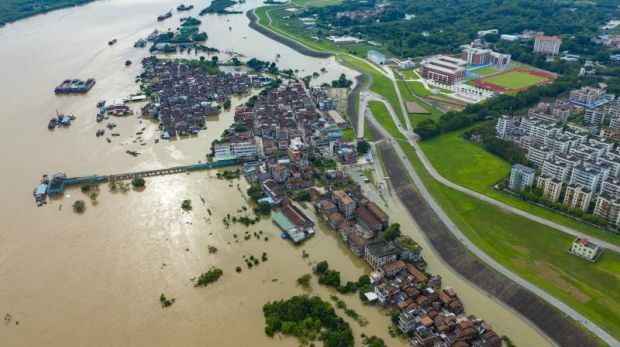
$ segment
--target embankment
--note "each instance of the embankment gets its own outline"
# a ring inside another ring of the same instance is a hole
[[[251,28],[270,38],[287,46],[303,55],[319,58],[329,58],[334,54],[327,52],[319,52],[309,49],[298,43],[294,41],[279,35],[261,26],[257,23],[258,19],[253,10],[249,10],[246,14],[250,21],[249,26]]]
[[[487,293],[523,315],[560,346],[597,346],[596,342],[585,332],[575,325],[576,323],[542,299],[528,291],[494,270],[466,250],[462,244],[456,239],[437,215],[423,198],[414,188],[405,169],[400,161],[396,152],[388,142],[381,142],[378,147],[395,192],[444,262],[460,275]]]

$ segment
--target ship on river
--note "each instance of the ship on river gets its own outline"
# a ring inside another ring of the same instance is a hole
[[[172,17],[172,11],[168,11],[167,13],[159,16],[157,18],[158,21],[163,21],[171,17]]]
[[[90,78],[86,80],[74,79],[66,79],[59,85],[53,90],[57,94],[66,94],[83,93],[87,93],[96,83],[94,78]]]

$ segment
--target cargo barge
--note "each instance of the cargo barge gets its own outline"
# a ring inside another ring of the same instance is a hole
[[[69,79],[65,80],[53,90],[57,94],[64,94],[83,93],[87,93],[95,84],[95,78],[90,78],[85,81],[78,79]]]

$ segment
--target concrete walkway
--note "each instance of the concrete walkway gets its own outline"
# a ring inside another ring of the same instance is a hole
[[[548,302],[564,313],[583,325],[589,330],[611,346],[620,346],[617,340],[578,312],[538,287],[519,276],[503,266],[485,253],[469,240],[452,221],[429,193],[421,179],[406,157],[400,146],[396,144],[396,139],[381,126],[373,116],[369,116],[369,120],[383,135],[393,146],[418,190],[434,211],[451,232],[467,249],[494,269],[511,280]],[[402,129],[397,116],[389,106],[387,110],[392,110],[390,113],[395,123],[399,125],[399,129]],[[408,133],[408,142],[415,142],[414,135],[412,131],[404,131],[403,134]],[[417,152],[419,156],[421,152],[418,147]],[[388,107],[389,103],[383,101]]]

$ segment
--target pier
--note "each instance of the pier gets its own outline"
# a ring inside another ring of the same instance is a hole
[[[183,173],[188,173],[194,171],[214,169],[241,165],[246,161],[234,159],[202,163],[158,169],[126,173],[107,175],[94,175],[70,178],[63,173],[58,173],[52,176],[47,185],[46,194],[50,196],[57,196],[63,194],[65,189],[70,186],[80,185],[90,183],[101,183],[122,180],[128,180],[138,177],[142,177],[140,178]]]

